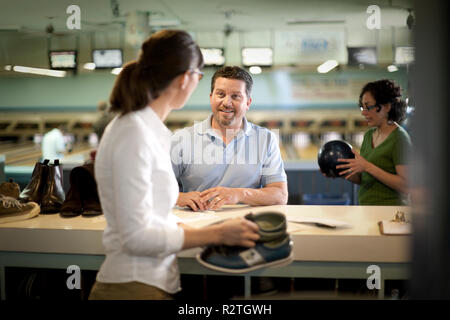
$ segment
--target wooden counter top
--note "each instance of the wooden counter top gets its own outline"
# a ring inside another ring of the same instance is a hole
[[[397,210],[401,210],[409,216],[411,210],[407,207],[380,206],[274,206],[264,207],[230,206],[215,212],[196,213],[182,210],[174,209],[174,213],[188,224],[193,226],[200,227],[224,219],[237,216],[242,216],[250,212],[255,213],[268,210],[274,210],[285,213],[286,217],[322,218],[338,220],[350,224],[350,228],[325,228],[311,225],[288,222],[288,229],[294,242],[294,248],[295,260],[310,261],[410,262],[410,236],[388,236],[380,234],[377,224],[378,221],[392,219]],[[0,251],[61,253],[102,255],[104,251],[102,244],[102,234],[107,222],[103,216],[87,218],[80,216],[73,218],[62,218],[57,214],[52,215],[41,215],[29,220],[0,224]],[[179,257],[193,257],[199,248],[180,252]]]

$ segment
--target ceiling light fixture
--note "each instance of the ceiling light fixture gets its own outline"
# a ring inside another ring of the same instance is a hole
[[[340,64],[335,60],[329,60],[325,62],[316,68],[319,73],[326,73],[337,67]]]
[[[261,67],[257,66],[253,66],[249,68],[250,73],[257,75],[255,74],[261,74],[262,72],[262,71]]]
[[[66,75],[66,71],[52,70],[48,69],[36,68],[21,66],[14,66],[12,71],[23,73],[27,73],[41,75],[56,77],[65,77]]]
[[[387,68],[388,71],[390,72],[394,72],[398,71],[398,67],[394,65],[389,65]]]
[[[115,68],[113,69],[112,69],[111,73],[115,75],[118,75],[122,70],[122,68]]]
[[[89,70],[95,70],[96,68],[96,67],[95,63],[89,62],[90,63],[85,63],[83,67],[84,69]]]

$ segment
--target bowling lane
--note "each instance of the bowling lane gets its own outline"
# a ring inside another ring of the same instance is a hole
[[[16,143],[12,143],[0,143],[0,154],[5,155],[5,165],[12,166],[33,166],[41,157],[41,150],[40,146],[33,143],[33,142]],[[94,149],[86,143],[80,143],[74,145],[72,152],[66,152],[61,162],[79,162],[81,163],[89,158],[89,152]]]

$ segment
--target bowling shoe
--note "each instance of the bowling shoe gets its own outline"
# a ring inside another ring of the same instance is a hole
[[[0,195],[0,223],[4,223],[17,221],[29,219],[34,217],[38,215],[40,211],[40,208],[38,204],[34,202],[22,203],[15,199],[11,197],[3,196],[5,195]]]
[[[230,273],[244,273],[266,267],[272,267],[286,265],[293,261],[292,241],[286,230],[287,226],[284,214],[277,212],[268,211],[255,214],[249,214],[245,218],[255,222],[260,228],[259,232],[260,238],[256,243],[255,247],[251,248],[236,246],[216,245],[206,247],[201,253],[197,254],[196,258],[199,263],[208,268],[213,270]]]
[[[10,177],[9,182],[4,182],[0,184],[0,195],[2,195],[10,197],[15,199],[19,199],[18,198],[20,194],[20,186],[16,183]]]

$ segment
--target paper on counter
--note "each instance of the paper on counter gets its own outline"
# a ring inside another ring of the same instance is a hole
[[[203,227],[212,223],[219,220],[224,219],[218,215],[213,211],[202,211],[192,212],[194,211],[189,212],[185,211],[187,212],[180,212],[176,213],[176,215],[181,221],[182,222],[188,225],[196,227]]]
[[[333,219],[320,218],[298,217],[287,217],[287,221],[297,223],[314,224],[318,226],[326,227],[331,228],[350,228],[353,226],[352,225],[346,222],[341,221]]]

